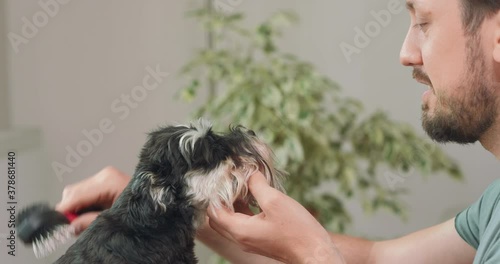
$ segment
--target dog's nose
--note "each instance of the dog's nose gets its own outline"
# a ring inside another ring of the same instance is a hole
[[[248,130],[248,133],[253,136],[256,136],[255,132],[252,130]]]

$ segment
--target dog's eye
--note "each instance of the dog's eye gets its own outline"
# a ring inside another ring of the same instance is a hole
[[[252,130],[248,130],[248,133],[253,136],[256,136],[255,132]]]

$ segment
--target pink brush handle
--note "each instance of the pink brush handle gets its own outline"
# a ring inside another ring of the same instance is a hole
[[[95,206],[91,206],[75,212],[65,212],[64,214],[70,223],[73,222],[74,219],[85,213],[92,212],[101,212],[103,209],[101,207]]]
[[[74,213],[66,212],[68,213],[64,213],[64,214],[70,223],[74,221],[73,220],[77,218],[79,216],[75,213]]]

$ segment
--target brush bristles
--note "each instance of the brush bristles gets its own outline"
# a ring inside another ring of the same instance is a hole
[[[58,248],[62,245],[66,244],[67,241],[71,239],[76,235],[76,231],[74,227],[70,225],[62,225],[56,228],[45,237],[41,237],[36,239],[33,243],[33,250],[36,258],[42,258],[47,256],[52,253]]]

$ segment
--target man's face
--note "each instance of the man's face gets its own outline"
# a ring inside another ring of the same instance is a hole
[[[485,44],[490,42],[483,40],[488,38],[487,27],[481,27],[478,33],[471,36],[466,35],[462,25],[461,8],[461,0],[407,0],[407,4],[411,17],[411,25],[401,51],[400,57],[402,65],[414,67],[413,77],[418,81],[425,84],[430,88],[422,95],[422,125],[431,138],[439,142],[445,142],[472,143],[480,139],[481,135],[491,127],[497,115],[495,88],[496,84],[493,77],[492,70],[493,61],[484,55],[491,47]]]

